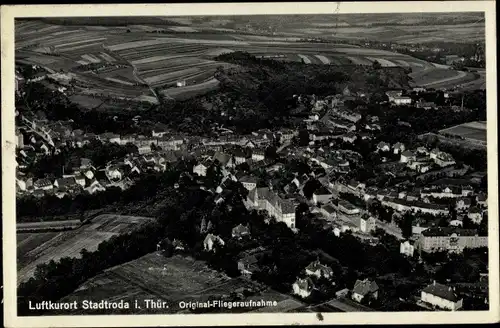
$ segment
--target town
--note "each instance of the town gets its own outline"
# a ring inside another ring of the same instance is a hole
[[[30,297],[69,302],[95,296],[87,286],[99,286],[110,281],[116,300],[128,300],[130,292],[119,284],[129,284],[123,275],[149,286],[137,292],[145,299],[157,299],[161,304],[182,299],[182,290],[171,293],[169,283],[176,280],[191,296],[212,285],[216,286],[214,293],[192,301],[206,301],[206,297],[222,297],[222,301],[278,300],[275,305],[254,309],[225,309],[232,312],[256,310],[260,312],[447,311],[488,309],[488,214],[485,91],[415,86],[394,82],[399,74],[375,61],[362,69],[355,65],[353,75],[366,74],[368,82],[350,82],[347,77],[331,72],[337,88],[315,86],[319,92],[292,91],[289,98],[259,98],[260,104],[279,104],[274,117],[259,117],[260,107],[236,98],[227,85],[238,85],[237,92],[247,97],[248,80],[241,84],[236,76],[258,75],[261,66],[272,72],[310,66],[306,63],[283,64],[271,56],[253,56],[243,51],[220,55],[217,60],[244,68],[217,68],[216,76],[225,87],[193,100],[170,103],[170,99],[160,97],[156,109],[94,114],[82,109],[68,101],[76,89],[70,84],[59,83],[56,74],[36,65],[16,64],[16,187],[18,244],[19,286],[19,313],[26,313]],[[177,309],[171,306],[160,309],[174,313],[206,313],[215,309]],[[179,79],[178,87],[185,87],[185,82]],[[290,88],[303,82],[291,81]]]

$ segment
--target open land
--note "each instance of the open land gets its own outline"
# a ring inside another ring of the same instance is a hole
[[[115,314],[136,313],[134,314],[159,313],[166,314],[184,312],[190,313],[179,307],[179,302],[202,302],[211,299],[223,300],[232,293],[248,293],[244,300],[261,300],[278,302],[278,306],[261,308],[217,309],[217,312],[223,311],[246,312],[258,310],[262,312],[293,310],[303,306],[303,303],[294,299],[248,280],[241,278],[230,278],[224,274],[208,268],[204,262],[178,255],[168,258],[157,251],[130,262],[110,268],[103,273],[87,281],[71,294],[61,300],[65,302],[79,301],[85,299],[97,302],[104,300],[118,302],[122,300],[133,304],[136,299],[141,309],[116,310]],[[144,301],[149,299],[165,301],[170,305],[168,309],[149,309],[144,306]]]
[[[103,241],[107,240],[113,236],[128,232],[151,220],[150,218],[140,217],[134,217],[115,215],[99,215],[88,224],[83,225],[79,228],[73,230],[62,232],[42,232],[18,233],[18,283],[28,280],[33,274],[38,264],[46,263],[52,260],[57,261],[63,257],[72,257],[76,258],[80,257],[80,252],[83,248],[90,252],[96,250],[99,244]],[[40,225],[40,223],[33,223],[33,225]]]
[[[444,69],[426,61],[390,51],[333,43],[305,42],[301,39],[308,34],[331,35],[335,29],[333,40],[347,37],[369,39],[370,33],[375,33],[378,39],[385,34],[389,38],[415,36],[409,29],[416,26],[371,26],[369,20],[363,20],[352,26],[330,27],[323,17],[314,17],[310,27],[301,32],[295,30],[293,21],[281,25],[284,35],[269,35],[244,32],[240,27],[241,19],[230,18],[222,23],[212,18],[201,20],[190,19],[184,20],[184,26],[168,26],[174,21],[165,21],[161,24],[149,25],[147,21],[137,24],[114,26],[110,23],[102,26],[69,24],[57,25],[58,20],[16,20],[16,60],[22,63],[42,66],[52,73],[61,71],[74,73],[68,83],[74,87],[71,96],[79,98],[79,103],[91,109],[97,101],[84,101],[85,97],[102,98],[114,97],[120,99],[138,102],[158,102],[156,90],[169,97],[181,100],[214,90],[217,86],[214,80],[214,74],[219,66],[228,67],[232,65],[214,60],[219,54],[236,51],[245,51],[257,56],[272,58],[282,61],[291,61],[322,65],[371,65],[377,60],[382,66],[411,68],[415,85],[434,87],[444,87],[460,83],[471,83],[480,76],[469,73]],[[419,33],[429,38],[442,27],[450,33],[458,33],[457,40],[463,37],[452,24],[434,27],[418,25]],[[482,25],[467,25],[460,30],[471,38]]]
[[[486,122],[470,122],[462,124],[456,126],[445,129],[439,131],[439,133],[445,136],[457,137],[462,139],[474,141],[482,143],[486,143]]]

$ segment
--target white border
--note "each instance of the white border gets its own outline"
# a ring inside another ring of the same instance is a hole
[[[495,1],[485,1],[452,1],[398,2],[356,2],[341,3],[338,13],[400,13],[423,12],[485,12],[487,74],[486,79],[487,91],[487,116],[489,226],[489,311],[437,312],[406,312],[378,313],[374,312],[352,313],[323,313],[323,321],[318,320],[315,313],[270,314],[260,313],[256,314],[152,315],[117,315],[87,316],[83,319],[78,316],[16,317],[16,277],[15,190],[15,167],[14,98],[9,95],[14,95],[14,17],[124,16],[165,16],[283,14],[327,14],[335,12],[338,3],[250,3],[158,4],[56,5],[18,6],[1,6],[2,94],[2,176],[3,234],[5,327],[35,327],[164,326],[265,325],[326,324],[397,324],[458,323],[488,323],[500,321],[499,291],[499,274],[498,197],[496,74],[496,30]]]

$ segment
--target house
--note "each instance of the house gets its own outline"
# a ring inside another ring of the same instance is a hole
[[[378,143],[377,148],[378,151],[385,152],[390,150],[390,145],[387,143],[382,141]]]
[[[203,242],[205,252],[206,251],[214,251],[215,253],[215,248],[214,248],[216,245],[223,246],[225,245],[225,242],[220,237],[215,235],[211,233],[207,234]]]
[[[73,188],[79,185],[74,177],[69,177],[65,178],[55,179],[54,186],[59,189],[69,188]]]
[[[203,163],[199,163],[193,167],[193,173],[195,173],[199,175],[200,176],[206,176],[208,167],[204,164]]]
[[[393,145],[393,153],[396,154],[400,154],[406,150],[405,145],[400,142],[397,142],[397,143]]]
[[[238,165],[246,162],[247,156],[244,151],[240,149],[237,149],[233,151],[233,156],[235,165]]]
[[[53,185],[51,181],[49,179],[43,178],[45,179],[40,179],[35,181],[33,184],[34,189],[37,190],[51,190],[53,189]]]
[[[455,207],[457,211],[461,211],[466,210],[471,207],[471,199],[469,198],[460,198],[456,200]]]
[[[342,137],[342,140],[345,142],[354,143],[356,141],[357,137],[358,136],[354,133],[348,133]]]
[[[375,230],[376,228],[376,221],[374,217],[366,215],[364,215],[358,220],[360,220],[359,227],[360,231],[364,233],[370,233],[370,232]]]
[[[104,184],[98,180],[94,178],[84,190],[89,193],[92,194],[96,193],[97,192],[105,191],[106,189]]]
[[[429,152],[426,147],[421,146],[416,149],[417,154],[422,155],[427,155],[425,156],[429,155]]]
[[[396,105],[409,105],[412,103],[412,99],[410,97],[404,96],[401,96],[397,97],[393,97],[391,101],[390,99],[390,102],[395,104]]]
[[[412,161],[416,159],[416,157],[411,151],[407,150],[401,153],[400,162],[403,163],[407,163]]]
[[[265,159],[265,155],[263,150],[258,149],[254,149],[253,151],[252,149],[252,154],[251,159],[254,161],[263,161]]]
[[[314,276],[318,278],[324,277],[325,278],[329,279],[333,277],[333,270],[328,266],[321,264],[319,260],[318,260],[311,262],[305,269],[307,275],[310,276]]]
[[[240,178],[239,181],[246,189],[250,191],[251,190],[257,187],[257,180],[255,177],[251,176],[244,176]]]
[[[338,207],[340,211],[344,213],[344,214],[351,215],[359,214],[360,212],[359,208],[358,208],[349,202],[344,200],[340,200],[338,203]]]
[[[436,108],[436,104],[433,102],[420,101],[416,103],[416,107],[419,108],[428,110],[426,109],[429,109]]]
[[[239,225],[233,228],[232,231],[232,237],[240,239],[246,236],[250,235],[250,230],[248,226],[245,226],[241,224],[239,224]]]
[[[449,222],[449,226],[456,227],[463,227],[463,221],[460,219],[454,219],[456,220],[452,220]]]
[[[292,286],[294,294],[299,296],[303,298],[306,298],[310,296],[314,288],[314,284],[310,277],[303,279],[297,279]]]
[[[476,200],[478,205],[483,207],[487,207],[487,195],[485,194],[479,194],[476,196]]]
[[[388,91],[384,94],[386,94],[390,102],[396,97],[401,97],[403,93],[401,90],[390,90],[392,91]]]
[[[238,269],[243,276],[251,276],[254,272],[258,270],[258,260],[256,256],[252,254],[245,257],[239,260],[237,266],[238,264]]]
[[[423,303],[428,304],[433,307],[445,310],[449,310],[454,311],[461,309],[463,305],[463,300],[457,296],[452,288],[442,284],[436,283],[435,281],[429,285],[421,291],[421,298],[420,298]]]
[[[333,220],[337,219],[337,211],[332,205],[328,204],[326,205],[325,205],[320,208],[320,212],[325,215],[328,219]]]
[[[411,241],[406,240],[406,241],[400,243],[400,253],[404,255],[409,257],[413,257],[415,248],[410,242]]]
[[[453,165],[456,163],[454,159],[450,154],[443,152],[439,152],[436,156],[434,160],[435,160],[435,163],[441,167],[445,167],[448,166]]]
[[[81,158],[80,160],[80,164],[79,169],[83,171],[86,170],[93,168],[92,164],[93,165],[91,160],[87,158]]]
[[[352,299],[358,302],[361,302],[364,298],[368,299],[372,298],[373,299],[377,299],[378,297],[378,292],[379,288],[375,281],[371,281],[368,279],[360,280],[358,279],[355,284],[352,293]]]
[[[471,219],[474,224],[480,224],[482,220],[483,219],[481,210],[477,207],[476,208],[475,206],[470,208],[467,215],[469,219]]]
[[[315,190],[312,196],[312,200],[314,204],[321,203],[325,203],[329,202],[331,197],[332,197],[332,193],[325,187],[322,184],[320,187]]]

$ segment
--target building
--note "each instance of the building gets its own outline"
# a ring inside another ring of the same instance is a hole
[[[479,236],[475,229],[464,229],[452,227],[432,227],[421,232],[416,244],[417,248],[428,253],[440,251],[461,252],[466,248],[471,248],[488,247],[488,236]]]
[[[360,212],[359,208],[358,208],[352,204],[347,201],[344,200],[340,200],[338,203],[338,207],[340,211],[344,213],[344,214],[351,215],[359,214]]]
[[[301,279],[299,278],[292,286],[294,294],[299,296],[303,298],[305,298],[309,297],[312,292],[314,288],[314,284],[312,280],[308,277],[309,278]]]
[[[324,214],[325,216],[331,220],[333,220],[337,219],[337,211],[332,205],[328,204],[326,205],[325,205],[320,208],[320,212]]]
[[[410,97],[402,96],[400,97],[395,97],[392,102],[393,103],[396,105],[410,105],[412,103],[412,99]]]
[[[378,143],[377,148],[378,151],[386,152],[390,150],[390,145],[387,143],[382,141]]]
[[[74,177],[68,177],[64,178],[55,179],[54,186],[59,189],[68,188],[73,188],[79,185]]]
[[[312,196],[312,200],[314,204],[321,203],[327,203],[329,202],[331,197],[332,197],[332,193],[325,187],[324,186],[320,186],[319,188],[315,190]]]
[[[360,303],[363,299],[368,298],[377,299],[378,297],[378,292],[379,288],[375,281],[370,281],[369,279],[366,279],[362,280],[357,280],[354,286],[352,293],[352,299]]]
[[[252,154],[251,158],[252,160],[257,162],[258,161],[263,161],[265,159],[265,155],[263,150],[258,149],[254,149],[253,151],[252,149]]]
[[[245,202],[245,206],[249,209],[255,208],[257,209],[266,211],[269,216],[275,217],[278,222],[284,222],[289,228],[294,229],[296,228],[295,219],[295,205],[291,201],[282,199],[269,188],[255,188],[250,191]]]
[[[376,222],[375,218],[367,215],[366,216],[362,216],[359,220],[360,220],[360,231],[364,233],[370,233],[370,232],[375,230],[376,228]]]
[[[480,224],[483,218],[482,213],[482,212],[479,208],[474,206],[470,208],[467,215],[470,220],[475,224]]]
[[[406,149],[404,144],[399,142],[398,142],[393,145],[393,150],[394,154],[400,154],[406,150],[404,149]]]
[[[454,159],[450,154],[443,152],[439,152],[434,159],[436,164],[440,166],[440,167],[444,167],[448,166],[453,165],[456,163]]]
[[[232,231],[232,237],[240,239],[246,236],[250,235],[250,230],[248,226],[245,226],[241,224],[239,224],[239,225],[233,228]]]
[[[53,189],[53,185],[51,181],[48,179],[47,179],[43,178],[45,179],[40,179],[35,181],[33,184],[34,189],[37,190],[51,190]]]
[[[407,150],[401,153],[400,162],[403,163],[407,163],[415,160],[416,158],[416,157],[411,151]]]
[[[24,146],[24,136],[22,132],[18,129],[16,129],[16,148],[18,148],[22,149]]]
[[[208,167],[202,163],[199,163],[193,167],[193,173],[195,173],[199,175],[200,176],[206,176]]]
[[[456,202],[455,207],[457,211],[464,211],[470,208],[471,206],[471,199],[469,198],[458,198]]]
[[[205,238],[203,243],[205,252],[206,251],[214,251],[215,253],[215,246],[217,245],[224,246],[225,244],[225,242],[218,236],[214,235],[211,233],[209,233]]]
[[[328,266],[321,264],[319,260],[318,260],[311,262],[305,269],[307,275],[310,276],[314,276],[318,278],[324,277],[325,278],[329,279],[333,277],[333,270]]]
[[[238,264],[238,269],[243,276],[250,276],[256,271],[259,269],[258,264],[258,260],[256,256],[254,255],[249,255],[239,260],[237,266]]]
[[[244,176],[239,179],[239,182],[249,191],[250,191],[256,188],[257,184],[257,180],[255,177],[249,176]]]
[[[415,248],[408,240],[407,241],[401,242],[400,245],[400,253],[404,255],[409,257],[413,257]]]
[[[438,308],[444,310],[448,310],[455,311],[461,309],[463,305],[463,300],[457,296],[452,288],[442,284],[436,283],[435,281],[429,285],[421,291],[421,300],[424,304],[428,304],[434,308]]]

